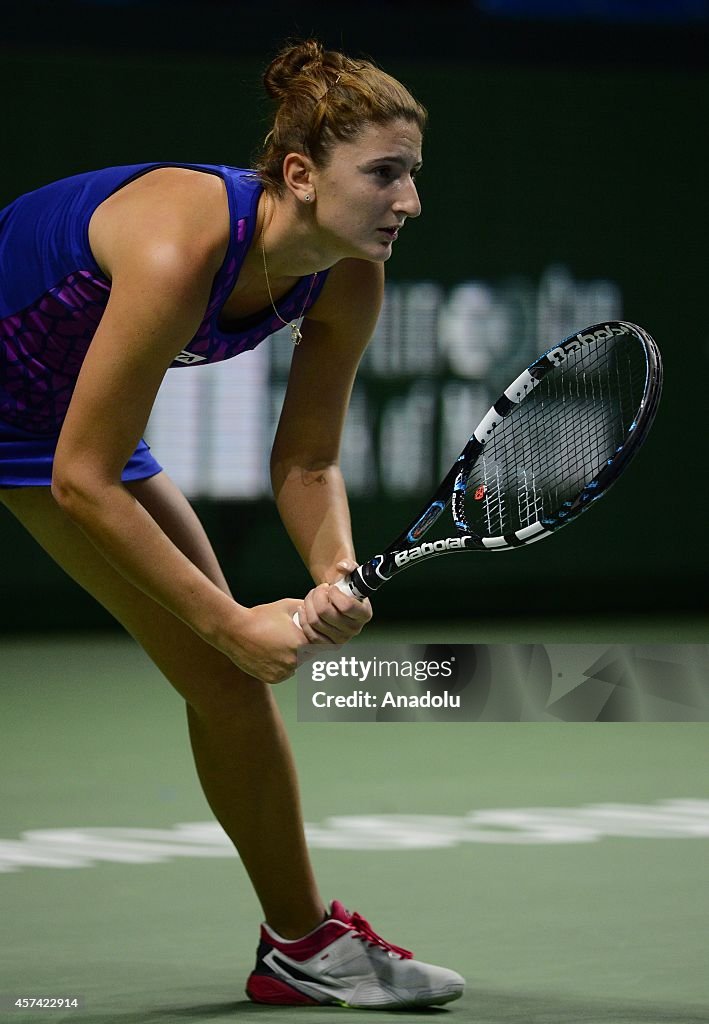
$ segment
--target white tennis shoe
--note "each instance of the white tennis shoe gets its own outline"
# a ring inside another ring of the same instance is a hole
[[[350,914],[338,900],[331,903],[329,917],[312,932],[300,939],[290,941],[282,938],[266,925],[262,924],[256,966],[247,982],[246,993],[255,1002],[276,1005],[341,1005],[355,1008],[390,1009],[444,1004],[461,997],[465,980],[454,971],[415,960],[410,952],[389,943],[376,934],[366,920],[356,913]]]

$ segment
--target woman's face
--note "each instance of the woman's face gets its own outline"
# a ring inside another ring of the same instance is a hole
[[[323,246],[336,259],[354,257],[375,262],[384,262],[390,257],[397,234],[407,218],[418,216],[422,210],[413,176],[421,165],[421,133],[414,122],[400,119],[381,125],[370,124],[363,129],[356,139],[336,144],[325,167],[314,171],[312,175],[315,197],[314,213]]]

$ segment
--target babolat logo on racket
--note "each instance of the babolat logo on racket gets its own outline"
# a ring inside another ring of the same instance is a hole
[[[397,552],[394,557],[395,564],[400,567],[420,558],[428,556],[467,548],[467,543],[471,540],[470,536],[462,536],[433,541],[424,543],[407,551]]]
[[[607,324],[602,328],[592,332],[580,332],[560,343],[558,347],[548,353],[548,358],[558,364],[564,360],[570,352],[577,351],[586,343],[606,340],[616,336],[631,334],[629,329],[625,324],[617,322],[613,325]]]

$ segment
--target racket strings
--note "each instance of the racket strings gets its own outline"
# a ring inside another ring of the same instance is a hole
[[[488,462],[483,456],[483,485],[485,489],[485,514],[487,529],[491,530],[499,523],[506,520],[505,508],[505,498],[502,485],[502,478],[499,466],[493,462]]]
[[[520,522],[522,526],[528,526],[542,518],[544,513],[543,494],[536,484],[536,478],[534,470],[529,471],[523,468],[518,486],[517,500]]]
[[[490,536],[506,535],[552,516],[566,514],[584,488],[591,484],[623,443],[639,405],[645,387],[645,365],[640,347],[620,342],[614,337],[569,354],[563,363],[551,371],[524,401],[499,423],[469,475],[466,490],[467,518],[473,528]]]

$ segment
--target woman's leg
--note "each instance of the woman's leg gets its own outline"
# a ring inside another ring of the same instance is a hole
[[[210,807],[239,852],[271,927],[286,939],[302,936],[323,921],[324,907],[315,883],[304,838],[297,780],[287,737],[269,686],[247,675],[175,617],[124,579],[106,560],[55,502],[48,487],[0,490],[0,499],[65,571],[100,602],[131,633],[186,702],[190,736],[198,774]],[[177,545],[219,586],[229,591],[207,536],[187,500],[163,473],[127,486]]]

